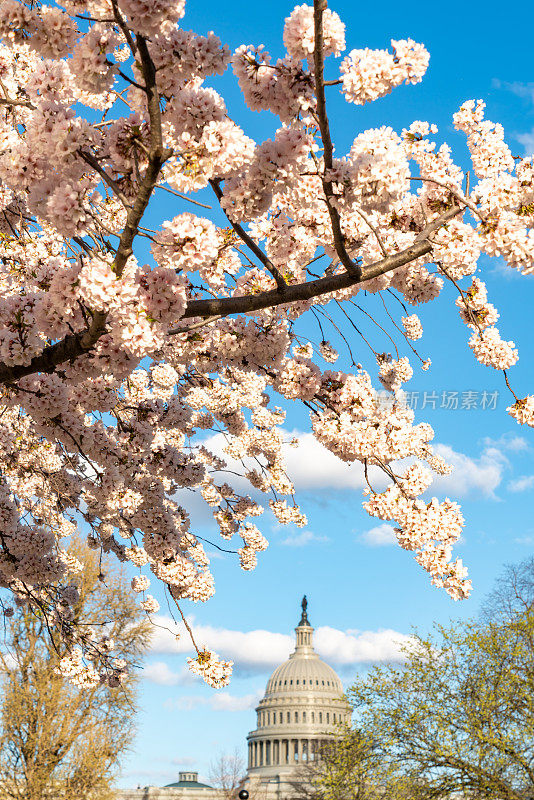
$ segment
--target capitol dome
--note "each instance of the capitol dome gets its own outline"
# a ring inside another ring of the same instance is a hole
[[[328,694],[337,697],[344,692],[339,678],[333,669],[318,657],[314,650],[310,647],[310,652],[305,654],[302,647],[297,644],[295,651],[286,662],[278,667],[273,673],[267,684],[265,698],[270,695],[277,695],[281,693],[298,693],[313,690],[314,694]]]
[[[296,647],[288,660],[274,670],[267,683],[265,694],[256,709],[257,717],[257,728],[248,735],[248,779],[265,783],[280,783],[288,780],[302,764],[316,759],[324,741],[338,733],[342,724],[350,722],[350,708],[345,698],[342,683],[333,669],[319,658],[313,647],[313,630],[307,618],[307,602],[305,597],[302,603],[302,615],[296,630]]]

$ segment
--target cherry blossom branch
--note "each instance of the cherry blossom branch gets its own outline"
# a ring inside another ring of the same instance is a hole
[[[18,100],[5,97],[7,98],[0,98],[0,105],[21,106],[35,110],[35,105],[28,100]]]
[[[118,7],[117,0],[111,0],[111,3],[115,20],[119,26],[127,42],[133,56],[135,57],[137,49],[136,44],[126,23]]]
[[[322,23],[323,13],[327,6],[327,0],[314,0],[314,58],[315,88],[317,104],[317,119],[319,126],[323,148],[324,174],[322,178],[322,184],[328,211],[331,222],[335,249],[339,259],[348,272],[359,277],[361,276],[361,267],[351,259],[346,249],[342,233],[339,213],[332,203],[332,199],[334,195],[331,177],[328,177],[333,167],[333,148],[326,109],[323,72],[324,72],[323,39],[323,27]]]
[[[379,328],[391,342],[395,351],[397,359],[399,358],[399,352],[395,341],[388,331],[381,325],[380,325],[376,319],[363,308],[353,300],[350,298],[347,302],[351,305],[356,308],[371,320],[371,322]],[[401,330],[395,323],[393,320],[396,327]]]
[[[130,208],[130,204],[120,189],[118,185],[105,171],[100,165],[97,160],[92,154],[79,150],[78,152],[79,156],[97,172],[105,183],[109,186],[126,209]]]
[[[359,276],[346,272],[298,284],[286,286],[283,290],[277,289],[257,294],[228,298],[216,298],[190,301],[182,318],[225,316],[242,313],[313,298],[340,290],[370,280],[407,264],[431,252],[432,244],[428,237],[443,224],[463,211],[462,207],[454,206],[419,232],[413,245],[368,266]],[[91,327],[80,334],[70,334],[60,341],[45,348],[41,354],[35,357],[27,365],[8,365],[0,362],[0,384],[9,384],[25,376],[39,372],[52,373],[60,363],[73,361],[90,350],[105,331],[106,314],[99,313],[94,315]]]
[[[198,655],[200,655],[201,651],[197,645],[194,637],[193,632],[184,615],[176,597],[174,593],[176,591],[174,587],[167,584],[170,593],[173,599],[182,619],[184,625],[188,633],[192,643]]]
[[[379,354],[372,346],[368,339],[364,335],[338,300],[335,301],[339,309],[344,315],[347,319],[349,323],[363,340],[372,352],[374,356],[378,358]]]
[[[150,148],[147,167],[134,204],[129,209],[125,226],[120,240],[114,265],[115,274],[120,277],[128,259],[133,253],[133,242],[142,217],[152,194],[162,167],[164,163],[172,154],[172,150],[163,146],[160,105],[156,81],[156,69],[149,53],[145,38],[138,34],[137,39],[137,48],[141,63],[147,97],[147,103],[150,122]]]
[[[505,382],[507,387],[515,398],[516,402],[519,402],[519,399],[512,388],[509,382],[509,380],[507,374],[507,370],[503,369],[502,372],[504,376]]]
[[[150,148],[147,167],[133,205],[128,207],[126,223],[121,235],[113,266],[116,276],[120,278],[128,259],[133,253],[133,244],[142,218],[156,185],[163,163],[172,155],[172,150],[163,147],[160,106],[156,80],[156,69],[151,57],[144,37],[137,35],[137,49],[145,82],[145,90],[150,121]],[[69,334],[62,340],[46,348],[24,368],[10,367],[0,363],[0,383],[10,383],[26,375],[38,372],[53,372],[58,364],[73,360],[91,350],[105,332],[107,314],[99,311],[94,313],[90,327],[80,334]]]
[[[468,208],[478,217],[484,222],[487,222],[487,218],[478,210],[474,204],[454,188],[445,183],[435,179],[419,177],[420,176],[411,176],[409,179],[414,181],[429,182],[439,186],[448,190],[453,197]]]
[[[406,343],[410,348],[416,357],[424,364],[424,360],[416,349],[412,344],[409,339],[406,333],[397,323],[392,315],[389,311],[384,299],[382,291],[377,294],[379,295],[381,301],[385,312],[395,328],[402,334],[404,338]],[[360,306],[356,306],[362,310]],[[354,301],[350,301],[350,302],[354,303]]]
[[[185,328],[178,328],[169,330],[168,333],[170,335],[185,334],[198,329],[220,319],[221,319],[221,315],[215,315],[215,316],[206,318]]]
[[[426,241],[431,241],[429,237],[445,223],[465,210],[460,206],[454,204],[450,209],[431,222],[427,224],[423,230],[416,236],[415,243]]]
[[[148,111],[150,122],[150,148],[146,170],[133,205],[128,207],[126,223],[121,235],[113,265],[113,269],[117,277],[121,277],[126,263],[133,253],[133,245],[141,220],[151,198],[163,164],[172,155],[172,150],[163,147],[159,94],[156,82],[156,70],[143,35],[137,35],[137,50],[145,83],[144,90],[146,94]],[[70,346],[74,351],[81,346],[83,353],[92,348],[105,331],[106,314],[102,312],[95,312],[90,328],[80,337],[75,337]]]
[[[355,207],[354,209],[359,216],[364,220],[370,229],[373,233],[379,245],[381,251],[385,258],[389,255],[384,245],[381,237],[377,229],[371,222],[361,209]]]
[[[246,295],[238,297],[189,301],[183,318],[198,316],[202,317],[218,315],[225,316],[238,313],[243,313],[292,302],[307,300],[367,281],[405,265],[431,252],[432,244],[428,237],[443,224],[464,211],[461,207],[455,206],[430,223],[418,235],[413,245],[370,265],[359,275],[344,273],[288,286],[284,291],[274,290],[253,295]]]
[[[287,286],[287,282],[278,269],[245,231],[240,224],[234,222],[225,214],[235,232],[270,273],[275,280],[279,290],[284,291]],[[218,179],[210,179],[209,182],[219,202],[223,196],[223,194],[220,188]]]

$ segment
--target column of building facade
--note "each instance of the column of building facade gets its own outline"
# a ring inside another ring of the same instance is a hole
[[[321,748],[327,743],[321,739],[309,738],[290,738],[286,739],[265,739],[249,743],[249,767],[274,766],[309,762],[316,760]]]

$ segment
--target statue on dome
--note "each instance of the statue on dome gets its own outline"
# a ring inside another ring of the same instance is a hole
[[[299,625],[308,625],[310,624],[307,616],[307,607],[308,603],[306,595],[304,595],[301,603],[302,611],[301,619]]]

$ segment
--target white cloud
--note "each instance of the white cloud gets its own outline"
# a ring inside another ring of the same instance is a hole
[[[171,710],[175,709],[188,711],[198,707],[207,707],[214,711],[235,712],[243,711],[255,708],[263,694],[263,690],[258,692],[241,696],[234,696],[227,692],[219,692],[209,697],[194,695],[184,696],[177,699],[172,699],[165,702],[165,708]]]
[[[292,648],[293,641],[291,636],[263,630],[246,632],[212,627],[207,625],[195,625],[193,621],[189,620],[193,624],[195,638],[199,646],[214,650],[222,656],[235,662],[236,668],[244,671],[263,672],[287,659]],[[161,614],[157,620],[159,627],[154,630],[151,649],[155,653],[190,653],[193,649],[188,635],[182,625],[176,625],[170,617]],[[176,638],[177,632],[181,638]]]
[[[516,95],[523,98],[529,99],[534,104],[534,82],[522,82],[518,81],[510,82],[502,81],[498,79],[493,79],[492,84],[494,88],[507,90]]]
[[[216,651],[221,657],[234,661],[235,671],[258,674],[269,672],[288,658],[294,647],[293,636],[262,630],[245,632],[199,625],[190,620],[198,644]],[[407,641],[410,637],[392,630],[366,631],[343,631],[328,627],[318,627],[315,633],[315,646],[319,655],[329,663],[341,665],[353,665],[386,661],[399,659],[399,642]],[[160,615],[157,621],[164,628],[156,627],[152,643],[152,653],[191,653],[192,646],[182,627],[177,625],[168,617]],[[159,667],[157,674],[165,680],[168,674],[165,668]],[[176,632],[183,634],[176,640]]]
[[[349,464],[343,461],[320,444],[312,433],[285,430],[288,443],[283,449],[288,474],[295,486],[296,493],[311,492],[319,501],[330,502],[330,492],[360,490],[366,486],[362,465],[358,462]],[[436,475],[428,493],[452,497],[478,496],[495,498],[495,492],[502,481],[503,472],[508,463],[503,450],[523,450],[528,448],[523,437],[517,436],[503,441],[493,442],[488,439],[484,440],[481,454],[474,458],[458,452],[446,444],[436,444],[433,449],[453,466],[453,473],[449,475]],[[236,491],[252,495],[262,505],[265,501],[264,495],[253,489],[245,478],[241,477],[244,465],[228,457],[224,451],[225,439],[220,433],[203,440],[203,444],[216,455],[226,460],[229,470],[239,474],[227,476],[223,470],[219,476],[222,481],[228,479]],[[174,497],[188,509],[194,526],[213,525],[213,513],[197,490],[180,489]],[[388,484],[388,479],[378,467],[369,467],[369,477],[371,484],[376,491],[383,491]],[[294,547],[301,547],[314,541],[309,534],[297,534],[288,537],[284,543]],[[299,447],[291,447],[288,441],[293,438],[299,439]],[[405,459],[404,466],[408,465],[414,459]]]
[[[393,545],[397,543],[397,538],[392,525],[386,523],[382,523],[364,532],[359,538],[366,544],[373,547]]]
[[[366,486],[361,463],[348,464],[342,461],[324,448],[311,433],[300,433],[296,431],[290,435],[299,437],[299,447],[289,449],[286,455],[288,467],[287,471],[294,483],[297,490],[360,489]],[[500,485],[504,468],[508,460],[497,447],[487,444],[478,458],[472,458],[456,451],[449,445],[437,443],[434,447],[435,452],[443,457],[453,468],[453,473],[448,476],[436,475],[430,491],[439,494],[453,494],[458,497],[474,494],[481,494],[486,497],[494,496],[495,489]],[[377,467],[370,470],[370,483],[377,489],[384,489],[387,482],[382,472]]]
[[[187,668],[183,668],[180,672],[176,672],[172,671],[166,662],[159,661],[149,663],[145,666],[142,672],[142,677],[147,680],[160,685],[170,686],[175,685],[185,685],[197,682],[196,678]]]
[[[255,708],[263,694],[263,690],[258,692],[239,697],[225,692],[218,693],[211,698],[210,702],[213,710],[220,711],[241,711]]]
[[[479,458],[472,458],[456,451],[448,445],[437,443],[433,450],[454,468],[450,475],[437,475],[430,489],[432,493],[452,495],[461,497],[471,494],[480,494],[486,497],[495,497],[495,491],[501,483],[504,470],[508,463],[507,458],[499,448],[489,445],[485,446]]]
[[[503,89],[529,101],[534,105],[534,82],[519,82],[521,81],[507,82],[497,79],[493,79],[492,85],[498,89]],[[524,146],[524,156],[531,156],[534,152],[534,128],[530,132],[518,133],[513,134],[513,138]]]
[[[524,537],[519,537],[514,539],[514,542],[521,544],[529,545],[533,545],[534,543],[534,536],[526,536]]]
[[[524,147],[524,156],[528,157],[534,154],[534,128],[530,132],[517,134],[513,137]]]
[[[341,460],[317,441],[311,432],[286,431],[288,444],[283,448],[288,474],[295,486],[296,492],[312,491],[316,496],[320,492],[324,492],[323,498],[328,499],[328,493],[337,490],[360,490],[366,486],[362,465],[358,462],[350,464]],[[483,450],[477,459],[458,452],[448,445],[439,443],[434,446],[435,452],[442,456],[455,468],[451,476],[436,476],[429,492],[458,497],[472,496],[495,497],[495,491],[502,481],[502,476],[507,460],[502,451],[506,449],[526,449],[522,437],[514,437],[505,442],[484,440]],[[191,515],[194,525],[208,524],[213,521],[212,512],[197,491],[183,489],[176,492],[176,499],[186,507]],[[215,454],[226,460],[229,470],[239,473],[243,472],[243,465],[224,454],[225,439],[220,433],[204,439],[203,444]],[[253,495],[261,504],[265,496],[251,488],[250,483],[238,475],[230,475],[230,482],[238,491]],[[378,467],[371,467],[368,472],[371,483],[377,491],[385,490],[389,480]],[[295,546],[302,546],[313,541],[310,537],[303,534],[289,537],[285,544]],[[298,438],[299,446],[295,448],[289,445],[289,439]],[[226,473],[220,472],[220,479],[226,479]],[[407,458],[405,466],[411,462]]]
[[[321,542],[323,543],[329,541],[329,537],[317,535],[310,530],[306,528],[300,532],[289,535],[286,539],[282,540],[281,544],[284,545],[294,547],[302,547],[314,542]]]
[[[287,461],[287,471],[294,483],[297,492],[305,490],[360,489],[366,485],[361,463],[348,464],[335,456],[318,442],[312,434],[293,431],[290,436],[299,438],[299,446],[295,448],[288,448],[285,454]],[[501,450],[492,443],[486,442],[479,458],[473,458],[455,450],[449,445],[437,443],[434,447],[436,454],[441,455],[453,468],[453,473],[448,476],[435,475],[430,491],[441,495],[452,494],[457,497],[480,494],[485,497],[492,497],[502,480],[502,473],[508,462]],[[371,484],[378,490],[383,490],[388,482],[381,470],[375,467],[369,470]],[[516,442],[507,445],[509,449],[520,449],[524,440],[516,436]]]
[[[383,629],[376,631],[360,631],[356,630],[342,631],[325,626],[317,629],[315,637],[316,648],[323,659],[329,663],[340,665],[351,666],[358,664],[368,664],[382,662],[398,662],[403,660],[400,648],[401,644],[405,644],[411,641],[411,637],[390,629]]]
[[[365,484],[361,463],[347,464],[319,443],[313,434],[309,432],[281,430],[288,442],[283,448],[287,471],[297,491],[317,489],[361,489]],[[203,441],[208,449],[227,461],[229,469],[242,472],[242,463],[229,458],[224,451],[225,438],[220,434],[216,434]],[[246,480],[232,477],[236,485],[250,492],[250,486]],[[382,472],[376,468],[371,468],[370,473],[374,480],[380,480]],[[289,441],[296,438],[299,442],[298,448],[290,446]]]
[[[343,461],[320,444],[312,433],[306,432],[292,431],[288,436],[299,439],[299,447],[288,447],[284,450],[288,474],[295,485],[296,490],[325,489],[362,489],[365,485],[363,466],[359,463],[349,464]],[[381,471],[374,469],[374,478],[381,476]]]
[[[505,440],[505,447],[513,452],[521,452],[529,450],[529,444],[525,438],[521,436],[511,436]]]
[[[509,491],[514,492],[521,492],[529,489],[534,487],[534,474],[529,476],[522,476],[509,482],[507,487]]]
[[[512,452],[521,452],[528,451],[530,448],[528,441],[522,436],[506,433],[497,439],[493,439],[489,437],[484,437],[482,442],[485,447],[495,447],[502,450],[508,450]]]

